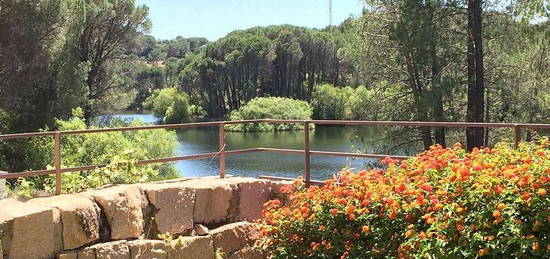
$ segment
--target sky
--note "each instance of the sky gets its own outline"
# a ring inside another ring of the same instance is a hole
[[[136,0],[137,5],[145,5],[149,7],[149,16],[153,24],[151,35],[158,39],[171,39],[177,36],[190,37],[205,37],[209,40],[213,41],[225,36],[231,31],[258,26],[289,24],[314,28],[323,28],[329,24],[329,0]],[[361,12],[363,0],[333,0],[333,25],[337,25],[351,15],[358,16]]]

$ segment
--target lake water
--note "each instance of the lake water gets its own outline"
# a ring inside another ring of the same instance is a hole
[[[304,173],[304,159],[302,154],[277,154],[264,152],[226,156],[226,174],[255,177],[262,175],[289,177],[296,177]],[[350,152],[355,152],[359,151],[354,140],[354,136],[360,136],[365,139],[373,139],[380,136],[380,129],[369,127],[328,126],[330,127],[318,127],[310,132],[310,138],[311,150]],[[281,132],[225,132],[226,150],[230,150],[259,147],[303,149],[304,131],[283,131]],[[218,127],[204,127],[199,128],[183,129],[177,130],[179,145],[177,149],[177,155],[197,154],[218,151]],[[319,156],[311,155],[311,174],[313,179],[327,179],[344,167],[349,167],[362,170],[368,164],[372,165],[377,160],[367,159],[356,159],[341,157]],[[176,162],[176,166],[182,176],[206,176],[217,175],[219,171],[219,161],[215,158],[198,160]],[[157,118],[150,114],[120,114],[113,116],[126,120],[140,119],[146,123],[157,124]],[[367,152],[373,152],[373,147],[361,145],[361,150]],[[395,155],[409,154],[411,150],[399,152]]]

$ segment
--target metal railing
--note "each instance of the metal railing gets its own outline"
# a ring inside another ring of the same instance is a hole
[[[371,126],[398,126],[421,127],[450,127],[473,128],[510,128],[514,130],[514,140],[516,148],[520,141],[522,129],[550,129],[550,124],[495,123],[446,122],[421,122],[399,121],[358,121],[336,120],[284,120],[263,119],[259,120],[223,121],[160,125],[153,125],[133,127],[90,129],[82,130],[8,134],[0,135],[0,140],[36,137],[54,137],[54,169],[50,169],[0,174],[0,179],[7,179],[55,174],[56,194],[61,194],[61,173],[91,170],[103,167],[106,165],[87,165],[76,167],[62,168],[61,161],[61,146],[62,136],[87,134],[105,132],[129,131],[163,129],[173,129],[217,126],[219,129],[218,152],[214,152],[135,161],[139,165],[219,157],[220,169],[219,174],[220,178],[225,178],[225,156],[257,152],[268,152],[286,154],[304,154],[304,180],[306,185],[322,183],[311,179],[310,159],[311,155],[382,159],[386,157],[402,160],[410,157],[404,156],[378,154],[354,153],[323,151],[311,150],[309,138],[310,124],[321,125]],[[225,150],[225,126],[233,124],[249,124],[252,123],[287,124],[304,124],[304,150],[261,147],[233,150]],[[259,176],[265,179],[286,180],[291,178],[269,176]]]

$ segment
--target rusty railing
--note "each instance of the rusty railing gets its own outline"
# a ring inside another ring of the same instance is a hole
[[[61,159],[61,146],[62,136],[71,135],[87,134],[103,132],[129,131],[163,129],[172,129],[217,126],[219,130],[219,148],[217,152],[168,157],[136,161],[138,165],[186,160],[192,160],[219,157],[220,169],[219,174],[221,178],[225,178],[225,156],[256,152],[268,152],[286,154],[304,154],[304,180],[306,184],[318,184],[322,182],[311,180],[310,159],[311,155],[382,159],[388,157],[399,160],[406,159],[410,157],[393,155],[337,152],[310,150],[309,135],[310,131],[309,124],[325,125],[370,126],[407,126],[418,127],[422,126],[435,127],[485,128],[510,128],[514,130],[514,140],[516,148],[520,141],[522,129],[550,129],[550,124],[493,123],[447,122],[420,122],[398,121],[358,121],[336,120],[284,120],[262,119],[260,120],[224,121],[192,123],[160,125],[152,125],[133,127],[89,129],[83,130],[6,134],[0,136],[0,140],[36,137],[54,137],[54,169],[48,169],[0,174],[0,179],[8,179],[24,177],[28,177],[51,174],[55,174],[56,194],[61,194],[61,173],[91,170],[106,166],[104,165],[87,165],[76,167],[62,168]],[[272,124],[293,123],[304,124],[304,148],[300,150],[262,147],[233,150],[226,150],[224,125],[239,124],[247,124],[250,123],[268,123]],[[278,180],[288,180],[289,178],[270,176],[260,176],[260,178]]]

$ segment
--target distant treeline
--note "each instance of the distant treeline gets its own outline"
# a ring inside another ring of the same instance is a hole
[[[178,38],[174,40],[157,42],[149,36],[144,36],[142,51],[137,55],[155,66],[144,67],[138,75],[137,88],[139,92],[132,107],[139,107],[143,100],[154,88],[177,87],[190,96],[191,102],[201,105],[208,113],[209,117],[223,117],[253,98],[261,96],[281,96],[310,101],[315,86],[323,82],[329,82],[336,85],[344,85],[349,83],[345,75],[348,67],[338,56],[338,52],[346,43],[350,31],[346,30],[352,24],[345,23],[337,27],[330,27],[324,30],[311,29],[287,25],[251,28],[247,30],[233,32],[223,38],[205,45],[206,40]]]

